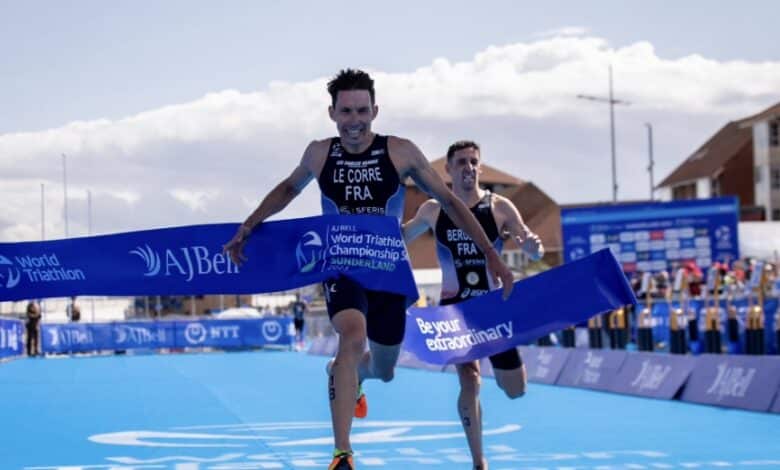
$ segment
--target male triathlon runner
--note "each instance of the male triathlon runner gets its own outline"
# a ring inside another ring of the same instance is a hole
[[[435,198],[452,220],[475,240],[475,244],[486,253],[486,272],[499,279],[504,288],[504,298],[508,297],[512,287],[512,275],[467,207],[451,193],[420,151],[410,140],[375,134],[370,127],[378,112],[372,78],[363,71],[347,69],[342,71],[327,84],[331,98],[330,117],[336,124],[339,136],[311,142],[304,151],[301,161],[291,174],[273,189],[240,227],[235,235],[224,247],[237,265],[246,259],[242,252],[243,245],[254,229],[270,216],[284,209],[312,179],[317,179],[322,194],[321,201],[324,214],[371,214],[393,216],[401,220],[404,203],[404,179],[410,176],[419,187]],[[359,384],[365,378],[377,378],[386,382],[392,380],[405,328],[405,298],[395,294],[367,290],[344,276],[324,282],[328,312],[335,330],[340,336],[337,354],[329,372],[329,396],[335,444],[334,458],[328,470],[354,469],[349,435],[354,412],[365,414],[365,397],[359,394]],[[369,353],[363,352],[368,338]]]
[[[496,288],[486,269],[486,257],[465,233],[455,226],[436,200],[431,199],[422,204],[414,218],[404,225],[404,236],[407,243],[432,228],[436,240],[437,254],[443,273],[440,305],[454,304],[486,293]],[[495,249],[500,252],[506,235],[513,236],[521,248],[534,259],[540,258],[545,251],[538,236],[529,230],[512,202],[506,198],[479,188],[479,175],[481,171],[481,157],[479,145],[471,141],[459,141],[450,146],[447,153],[446,170],[452,180],[452,191],[469,208],[481,225]],[[457,365],[460,387],[458,409],[471,452],[475,470],[486,470],[488,466],[482,447],[482,411],[479,399],[480,377],[480,368],[478,360]],[[517,349],[513,348],[489,358],[494,369],[496,382],[509,398],[517,398],[524,394],[527,380],[526,371]]]

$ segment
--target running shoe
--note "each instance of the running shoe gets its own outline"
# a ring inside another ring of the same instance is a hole
[[[362,384],[358,389],[358,395],[355,406],[354,415],[357,418],[366,418],[368,412],[368,408],[367,399],[365,394],[362,390]]]
[[[352,451],[334,451],[334,456],[332,461],[327,470],[354,470],[355,468],[352,457]]]

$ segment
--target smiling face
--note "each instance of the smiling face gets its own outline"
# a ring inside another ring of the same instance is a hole
[[[479,183],[478,179],[481,172],[481,158],[479,150],[470,147],[465,149],[456,150],[452,156],[448,161],[445,168],[452,180],[453,190],[464,191],[471,191],[477,188]]]
[[[370,94],[367,90],[344,90],[337,93],[335,104],[329,108],[330,117],[336,123],[338,132],[344,147],[352,153],[358,153],[366,149],[371,143],[373,136],[371,129],[371,124],[378,112],[378,107],[372,102]]]

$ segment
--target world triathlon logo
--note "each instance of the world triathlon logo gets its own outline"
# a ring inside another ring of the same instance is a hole
[[[131,250],[129,253],[139,256],[146,264],[147,271],[143,276],[154,276],[159,273],[161,264],[159,254],[152,250],[148,244],[143,247],[138,247],[134,250]]]
[[[715,231],[715,236],[718,242],[725,244],[731,242],[731,232],[730,227],[726,226],[719,226]]]
[[[296,247],[296,258],[300,273],[306,273],[312,271],[319,262],[323,260],[324,245],[319,234],[314,231],[307,231],[301,238]]]
[[[13,262],[4,256],[0,254],[0,286],[10,289],[18,285],[21,279],[21,271],[15,266]]]

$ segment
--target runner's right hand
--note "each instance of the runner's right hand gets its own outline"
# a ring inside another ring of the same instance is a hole
[[[227,244],[223,245],[223,254],[227,254],[234,263],[239,266],[248,259],[243,253],[243,248],[245,243],[251,232],[250,228],[242,224],[239,227],[235,235]]]

